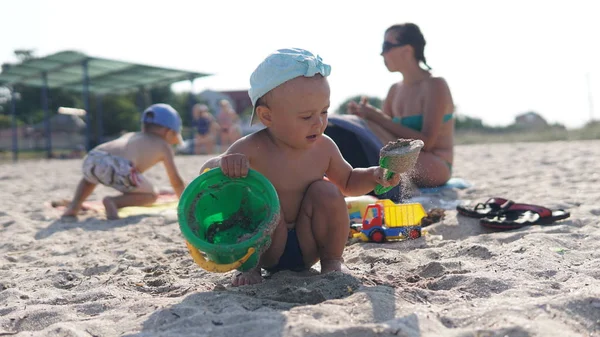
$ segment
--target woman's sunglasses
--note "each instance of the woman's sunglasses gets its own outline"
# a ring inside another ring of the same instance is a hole
[[[382,54],[387,52],[393,48],[403,46],[408,44],[406,43],[393,43],[386,41],[384,41],[382,48]]]

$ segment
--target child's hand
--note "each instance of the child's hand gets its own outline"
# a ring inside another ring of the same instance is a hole
[[[229,154],[221,157],[220,162],[220,167],[224,175],[234,178],[245,177],[247,176],[249,168],[249,163],[248,159],[245,155],[241,154]]]
[[[388,180],[385,179],[385,175],[386,171],[384,168],[378,167],[377,167],[374,172],[375,179],[377,183],[384,187],[395,186],[399,184],[400,183],[401,175],[396,173],[394,173],[392,177]]]

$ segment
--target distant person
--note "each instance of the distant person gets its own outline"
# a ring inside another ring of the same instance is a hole
[[[194,144],[194,150],[195,154],[210,154],[214,153],[214,149],[215,147],[217,134],[219,130],[219,127],[213,115],[209,111],[208,106],[204,104],[196,104],[193,108],[193,119],[192,123],[195,131]]]
[[[89,152],[83,161],[83,177],[79,183],[74,197],[70,205],[64,213],[65,217],[76,216],[84,202],[93,191],[98,183],[115,189],[123,193],[119,196],[103,198],[107,219],[118,219],[118,209],[128,206],[142,206],[154,203],[158,196],[158,192],[148,180],[143,176],[144,172],[159,162],[163,162],[171,184],[176,194],[180,196],[184,189],[184,183],[175,165],[173,145],[181,143],[181,119],[177,111],[167,104],[154,104],[145,110],[142,117],[142,131],[127,133],[116,139],[102,144],[96,147]]]
[[[454,131],[454,105],[450,90],[445,80],[441,77],[433,76],[424,56],[425,39],[418,26],[409,22],[391,26],[386,30],[381,54],[389,71],[402,73],[403,80],[391,86],[381,110],[369,105],[365,96],[360,103],[351,102],[348,107],[348,112],[364,119],[371,130],[383,144],[399,138],[418,139],[424,141],[425,145],[421,152],[414,173],[413,182],[422,187],[430,187],[443,185],[449,180],[452,174]]]
[[[223,99],[219,103],[220,111],[217,117],[217,121],[220,127],[220,143],[223,148],[227,148],[241,137],[240,125],[240,119],[228,100]]]

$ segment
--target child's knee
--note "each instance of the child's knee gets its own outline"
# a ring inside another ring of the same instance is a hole
[[[325,205],[335,204],[336,201],[343,201],[344,197],[343,195],[337,186],[330,182],[325,180],[320,180],[312,183],[309,187],[307,191],[307,196],[314,202],[322,203]]]
[[[307,194],[311,199],[313,216],[319,217],[323,216],[328,219],[326,223],[328,228],[335,228],[335,231],[345,230],[349,230],[348,221],[348,212],[344,196],[336,185],[326,180],[323,180],[312,183],[309,188]]]

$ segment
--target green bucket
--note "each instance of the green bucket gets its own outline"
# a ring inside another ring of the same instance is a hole
[[[280,205],[276,191],[270,181],[257,171],[250,169],[246,178],[231,178],[224,175],[220,168],[213,168],[196,177],[185,189],[181,196],[178,206],[178,221],[189,250],[196,263],[206,270],[214,272],[226,272],[234,269],[245,271],[256,267],[261,253],[271,245],[270,237],[280,219]]]

